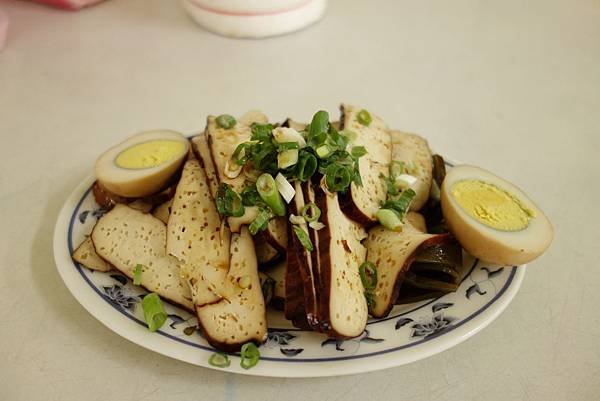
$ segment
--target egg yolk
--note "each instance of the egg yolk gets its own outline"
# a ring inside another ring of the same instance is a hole
[[[179,141],[167,140],[154,140],[134,145],[121,152],[116,158],[115,163],[119,168],[134,169],[144,169],[158,166],[171,160],[180,155],[186,148],[185,144]]]
[[[535,212],[523,205],[521,201],[511,194],[495,185],[478,180],[463,180],[454,184],[451,189],[451,194],[463,210],[472,217],[478,221],[492,228],[504,231],[518,231],[526,228],[529,224],[530,219],[535,217]]]

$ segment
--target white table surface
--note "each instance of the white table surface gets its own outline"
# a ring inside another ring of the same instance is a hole
[[[0,400],[323,400],[600,400],[600,304],[599,227],[600,135],[600,2],[595,0],[415,1],[333,1],[324,21],[299,34],[260,41],[239,41],[215,36],[196,27],[172,0],[113,0],[79,13],[69,13],[18,1],[0,1],[12,20],[7,47],[0,55],[0,297]],[[526,189],[551,218],[557,231],[549,252],[530,265],[521,290],[507,310],[484,331],[453,349],[416,363],[376,373],[337,378],[286,380],[237,376],[192,366],[149,352],[115,335],[87,313],[74,299],[56,274],[51,247],[54,222],[65,197],[88,172],[100,151],[135,131],[162,126],[189,133],[202,128],[207,113],[239,114],[250,108],[263,108],[274,121],[289,116],[307,120],[318,107],[335,112],[341,100],[361,104],[384,117],[391,126],[421,133],[442,154],[490,169]]]

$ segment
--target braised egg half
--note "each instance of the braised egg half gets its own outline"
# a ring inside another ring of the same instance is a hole
[[[541,255],[549,246],[553,238],[553,227],[546,216],[523,191],[505,180],[481,168],[461,164],[451,169],[445,177],[441,190],[441,203],[443,214],[449,229],[467,252],[484,261],[506,265],[518,265],[526,263]]]
[[[169,180],[179,169],[186,158],[190,147],[188,139],[183,135],[177,132],[168,130],[153,130],[136,134],[119,144],[109,149],[98,158],[95,165],[96,176],[101,185],[111,192],[124,197],[144,197],[155,193],[161,190],[168,184]]]

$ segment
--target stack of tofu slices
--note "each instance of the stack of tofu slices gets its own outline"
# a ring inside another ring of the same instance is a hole
[[[321,226],[316,229],[306,224],[299,224],[313,243],[312,251],[306,249],[284,216],[273,218],[266,229],[253,237],[247,227],[258,215],[257,207],[246,207],[242,217],[224,217],[219,214],[215,201],[220,183],[226,183],[239,194],[248,184],[245,174],[227,174],[227,165],[239,144],[250,140],[252,123],[267,123],[267,117],[259,112],[250,112],[240,118],[232,128],[223,128],[210,116],[204,133],[191,139],[191,151],[184,164],[173,196],[161,204],[139,210],[135,205],[117,204],[97,222],[91,235],[74,253],[73,258],[91,269],[105,271],[116,269],[133,279],[136,264],[143,265],[141,285],[165,299],[197,314],[199,327],[209,343],[221,350],[236,351],[246,342],[263,343],[267,335],[266,300],[277,306],[294,325],[303,329],[321,332],[332,338],[345,339],[363,334],[369,316],[382,317],[389,313],[398,295],[399,284],[414,257],[420,250],[447,240],[447,235],[427,234],[422,216],[417,213],[429,198],[432,181],[432,156],[426,141],[418,136],[389,130],[383,121],[374,115],[369,125],[360,124],[358,114],[363,109],[342,104],[339,128],[355,132],[354,146],[364,146],[368,154],[358,159],[362,185],[353,183],[345,193],[331,193],[317,176],[306,182],[292,182],[296,194],[287,205],[288,217],[299,213],[307,203],[315,203],[321,212]],[[388,195],[385,180],[393,160],[415,165],[413,188],[416,194],[402,232],[386,230],[379,224],[376,214]],[[358,268],[367,260],[376,265],[379,281],[373,293],[374,302],[368,306]],[[275,284],[267,298],[261,278],[268,277]],[[301,131],[305,125],[288,120],[283,124]]]

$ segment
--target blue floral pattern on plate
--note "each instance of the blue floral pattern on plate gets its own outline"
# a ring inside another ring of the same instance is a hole
[[[267,340],[261,348],[261,359],[276,362],[318,362],[365,358],[411,348],[443,336],[473,319],[491,305],[510,285],[517,269],[513,267],[487,265],[468,257],[465,262],[472,266],[472,270],[456,292],[439,298],[408,305],[396,306],[387,318],[370,320],[364,333],[357,338],[346,340],[325,339],[321,334],[299,330],[291,326],[283,317],[281,311],[269,310],[270,327]],[[144,325],[140,302],[145,292],[131,283],[125,276],[114,272],[104,273],[88,271],[74,262],[74,266],[88,285],[117,310],[137,324]],[[197,327],[195,317],[188,312],[166,303],[168,322],[157,333],[191,347],[211,351],[212,347],[205,341]],[[89,189],[72,213],[68,241],[71,252],[91,230],[96,221],[105,211],[96,205]]]

